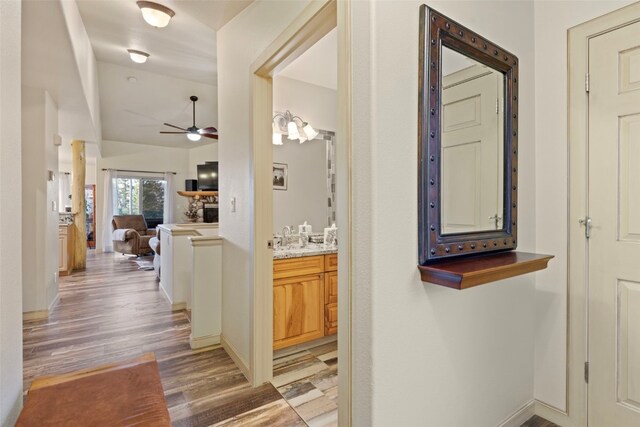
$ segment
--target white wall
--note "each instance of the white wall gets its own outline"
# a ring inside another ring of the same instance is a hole
[[[22,218],[19,208],[22,204],[21,151],[21,78],[20,70],[21,57],[21,1],[0,1],[0,198],[11,203],[0,203],[0,228],[1,232],[0,247],[0,426],[13,426],[22,405],[22,290]]]
[[[97,159],[88,157],[86,159],[85,185],[92,185],[97,184]],[[59,173],[72,173],[72,164],[69,162],[65,162],[59,161],[58,166]]]
[[[251,159],[251,86],[250,66],[257,57],[283,30],[286,26],[306,5],[306,1],[293,2],[287,1],[258,1],[253,3],[217,32],[218,66],[218,101],[220,140],[219,144],[220,198],[220,234],[224,237],[223,252],[223,334],[226,340],[237,349],[238,354],[248,365],[250,352],[250,324],[252,315],[250,308],[253,292],[253,197]],[[236,197],[237,211],[232,213],[230,199]]]
[[[58,117],[57,106],[46,90],[22,86],[22,178],[23,182],[22,193],[22,219],[23,307],[24,312],[47,310],[58,294],[57,278],[59,249],[58,240],[58,179],[48,182],[48,170],[53,171],[57,179],[58,165],[57,147],[53,143],[54,135],[58,134]]]
[[[417,191],[418,25],[420,0],[404,1],[354,2],[352,11],[353,99],[352,203],[353,213],[353,289],[353,364],[354,420],[361,425],[495,426],[533,399],[534,359],[534,275],[527,275],[462,291],[457,291],[421,282],[417,267]],[[469,27],[517,55],[520,63],[519,124],[519,251],[535,250],[534,54],[533,3],[524,1],[432,1],[430,6]]]
[[[287,191],[273,190],[273,221],[274,233],[280,233],[284,226],[291,225],[297,226],[305,221],[312,225],[315,232],[322,232],[327,225],[327,172],[326,141],[318,139],[300,144],[296,141],[288,141],[284,135],[282,146],[273,146],[273,162],[288,164],[288,187]],[[275,76],[273,83],[273,105],[274,113],[288,110],[304,119],[316,129],[321,129],[335,132],[337,119],[337,92],[327,88],[284,77]]]
[[[96,163],[97,172],[96,199],[97,203],[96,228],[96,250],[103,250],[102,233],[102,206],[104,202],[104,174],[102,168],[147,171],[156,171],[160,172],[169,171],[178,173],[174,176],[176,190],[184,189],[184,181],[189,175],[189,150],[185,148],[173,148],[104,140],[102,144],[102,156]],[[176,194],[175,196],[174,217],[178,223],[185,220],[183,213],[186,209],[187,199]]]
[[[322,139],[317,139],[300,144],[296,141],[288,141],[284,136],[284,146],[273,146],[273,162],[288,164],[288,190],[273,190],[273,233],[280,234],[284,226],[294,226],[293,231],[297,234],[298,226],[306,221],[312,226],[314,232],[322,232],[327,225],[327,178],[326,141]]]
[[[535,140],[536,154],[536,252],[553,254],[557,257],[550,263],[548,269],[537,274],[536,283],[535,398],[562,410],[566,409],[566,371],[567,267],[567,211],[568,189],[567,96],[567,32],[569,28],[631,3],[630,1],[535,1],[535,79],[536,95],[535,110],[536,136]]]
[[[187,179],[197,179],[197,164],[203,164],[207,161],[218,161],[218,143],[211,144],[189,149],[188,152],[189,159]],[[181,189],[184,189],[184,180],[177,186]]]
[[[69,38],[74,56],[86,104],[91,118],[94,131],[96,137],[95,142],[100,146],[102,138],[101,134],[100,107],[98,83],[98,67],[88,34],[87,33],[79,11],[76,2],[68,1],[60,1],[61,8],[63,13]],[[73,121],[73,117],[69,117],[63,116],[63,120],[68,121],[71,129],[77,128],[78,124]],[[60,126],[66,128],[67,123],[62,123]]]
[[[353,333],[354,416],[358,425],[496,425],[533,398],[534,282],[530,275],[461,292],[421,283],[417,268],[417,167],[418,9],[421,1],[389,2],[353,2],[353,64],[354,136],[353,159]],[[249,65],[295,13],[290,3],[281,11],[278,3],[257,1],[218,33],[220,127],[225,140],[233,140],[233,144],[220,144],[222,183],[221,233],[224,237],[223,307],[234,307],[223,312],[223,333],[245,359],[249,354],[249,338],[252,267],[252,211],[250,119],[251,115]],[[520,96],[521,121],[520,214],[519,249],[535,250],[535,208],[533,8],[532,2],[436,2],[433,6],[454,17],[519,55],[522,85]],[[238,198],[238,211],[232,214],[226,202],[230,196]]]

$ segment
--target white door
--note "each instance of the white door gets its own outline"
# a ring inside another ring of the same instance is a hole
[[[589,45],[589,214],[593,222],[589,244],[588,293],[589,297],[588,344],[590,374],[588,388],[589,425],[595,427],[606,426],[625,427],[640,426],[640,23],[635,23],[591,39]]]
[[[503,141],[502,132],[503,124],[501,107],[503,80],[502,73],[477,65],[443,78],[441,159],[442,163],[442,234],[501,229],[502,201],[502,159]]]

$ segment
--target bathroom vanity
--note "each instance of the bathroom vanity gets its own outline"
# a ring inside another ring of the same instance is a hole
[[[326,247],[321,244],[310,244],[303,248],[278,249],[274,251],[273,273],[273,348],[278,349],[302,343],[337,333],[337,303],[338,299],[337,260],[337,248]]]

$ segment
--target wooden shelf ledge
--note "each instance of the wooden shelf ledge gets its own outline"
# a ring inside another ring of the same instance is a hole
[[[422,281],[436,284],[460,290],[540,270],[547,268],[548,261],[555,256],[521,252],[510,251],[494,254],[482,255],[465,258],[449,259],[429,265],[419,266]]]
[[[193,197],[197,196],[204,197],[218,196],[218,191],[177,191],[178,194],[185,197]]]

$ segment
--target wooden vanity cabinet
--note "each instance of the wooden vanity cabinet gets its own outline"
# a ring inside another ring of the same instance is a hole
[[[313,256],[274,260],[273,273],[273,348],[278,349],[298,344],[320,338],[326,335],[335,334],[337,330],[337,254]]]

